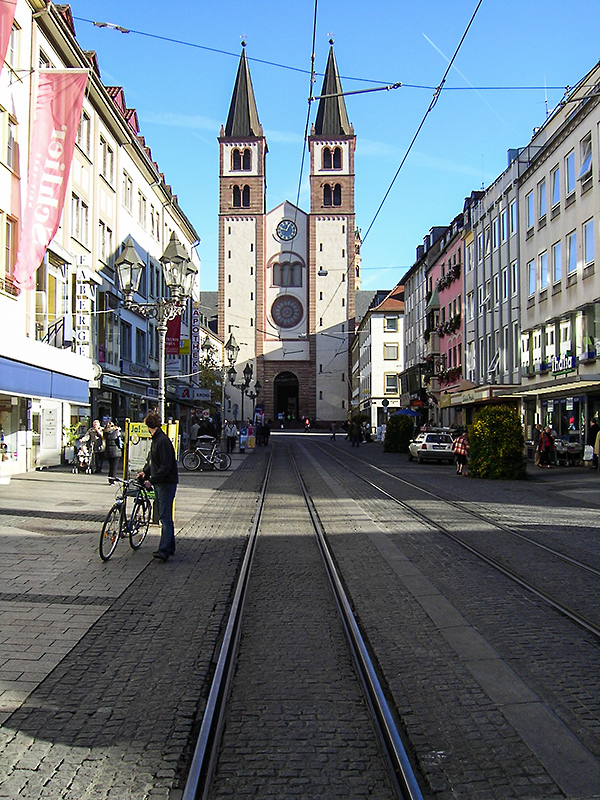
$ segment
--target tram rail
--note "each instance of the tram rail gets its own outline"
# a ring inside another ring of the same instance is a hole
[[[497,530],[542,551],[556,559],[593,577],[600,577],[600,570],[550,546],[490,518],[489,516],[468,508],[461,502],[448,499],[404,478],[398,476],[380,467],[346,453],[344,462],[332,452],[333,448],[319,445],[318,449],[345,469],[385,497],[401,507],[409,514],[442,533],[458,545],[542,600],[555,610],[567,617],[579,626],[600,639],[600,622],[593,619],[569,605],[554,594],[537,585],[515,569],[486,552],[483,548],[470,542],[441,522],[437,516],[414,508],[410,502],[400,499],[377,483],[349,466],[349,458],[370,469],[383,474],[388,478],[408,486],[472,519],[476,519]],[[571,580],[569,585],[573,586],[575,580]]]
[[[202,723],[183,794],[182,800],[206,800],[210,795],[211,783],[217,759],[227,701],[235,670],[246,596],[252,573],[252,564],[270,480],[273,456],[272,452],[266,471],[238,578]],[[397,796],[403,800],[424,800],[392,712],[389,706],[372,660],[353,614],[351,604],[327,543],[325,533],[294,458],[290,451],[293,467],[310,519],[354,662],[386,757]]]

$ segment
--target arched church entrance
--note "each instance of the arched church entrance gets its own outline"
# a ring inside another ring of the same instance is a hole
[[[299,384],[298,379],[292,372],[282,372],[277,375],[274,380],[274,401],[275,417],[278,422],[294,422],[298,420],[299,392]]]

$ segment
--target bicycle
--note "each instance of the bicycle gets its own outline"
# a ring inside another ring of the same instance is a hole
[[[198,444],[195,449],[188,450],[183,454],[182,463],[185,469],[189,471],[193,471],[199,469],[203,464],[220,471],[228,470],[231,465],[231,455],[218,451],[218,440],[212,437],[206,437],[202,444]]]
[[[145,488],[136,480],[124,480],[117,478],[109,478],[111,484],[120,484],[114,504],[107,514],[102,527],[99,544],[99,554],[102,561],[107,561],[115,551],[120,538],[129,538],[129,544],[133,550],[137,550],[146,538],[151,518],[151,499]],[[127,509],[127,501],[129,497],[133,498],[133,504],[129,516]]]

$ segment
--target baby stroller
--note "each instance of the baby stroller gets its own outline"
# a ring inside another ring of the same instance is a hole
[[[86,444],[81,443],[79,448],[72,462],[72,470],[73,474],[81,473],[92,474],[91,456]]]

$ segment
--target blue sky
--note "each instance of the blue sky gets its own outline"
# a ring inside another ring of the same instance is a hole
[[[245,38],[259,114],[267,139],[267,202],[270,209],[287,199],[295,203],[298,190],[307,109],[314,3],[304,0],[287,5],[276,0],[262,0],[251,15],[248,1],[156,0],[70,0],[80,46],[97,52],[103,83],[123,86],[128,106],[136,108],[142,134],[183,209],[200,235],[201,290],[217,288],[218,222],[218,134],[227,116],[241,45]],[[576,84],[600,58],[593,33],[598,10],[597,0],[543,0],[483,0],[442,91],[362,248],[363,289],[391,289],[414,261],[415,249],[432,226],[448,224],[462,210],[464,197],[490,183],[506,168],[506,149],[523,146],[564,94],[564,88]],[[336,56],[345,92],[402,81],[403,88],[346,97],[348,115],[356,133],[356,220],[365,235],[477,5],[477,0],[379,0],[370,4],[353,0],[318,0],[315,69],[322,74],[326,61],[330,35],[334,35]],[[306,162],[299,206],[309,211]],[[128,35],[84,21],[108,22],[130,30]],[[490,90],[482,87],[538,87],[533,89]],[[322,79],[319,75],[314,93],[319,94]]]

